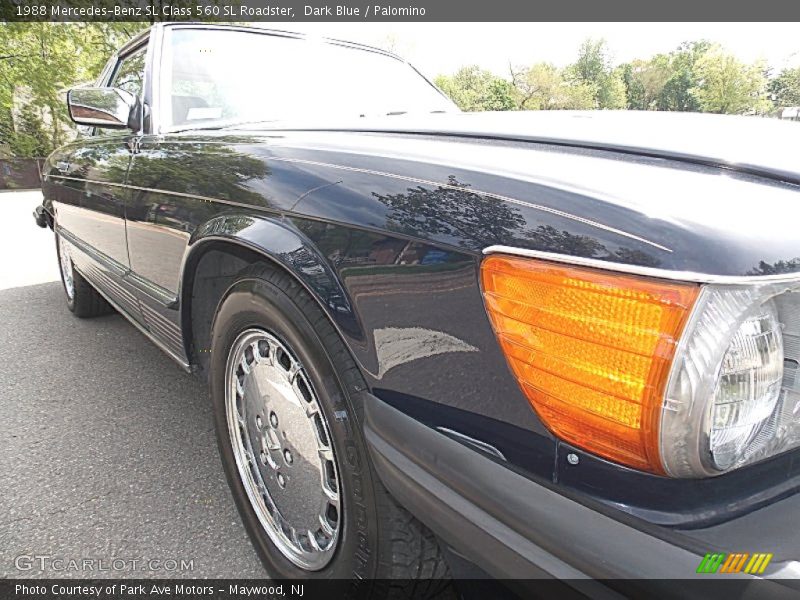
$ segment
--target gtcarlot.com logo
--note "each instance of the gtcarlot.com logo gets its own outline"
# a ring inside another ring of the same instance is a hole
[[[61,557],[46,555],[20,555],[15,558],[14,565],[18,571],[92,572],[125,571],[131,572],[140,571],[164,571],[169,572],[194,570],[194,559],[179,559],[132,558],[79,558]]]
[[[696,572],[701,574],[744,573],[754,575],[763,574],[768,565],[773,557],[772,553],[710,553],[705,555],[698,567]]]

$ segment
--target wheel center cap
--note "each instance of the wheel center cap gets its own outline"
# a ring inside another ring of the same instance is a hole
[[[308,413],[311,407],[294,391],[292,376],[280,366],[264,361],[259,361],[245,378],[245,396],[248,433],[255,452],[258,456],[257,465],[263,479],[273,485],[268,485],[276,506],[284,518],[294,526],[305,530],[318,527],[321,487],[325,473],[323,461],[320,455],[318,433],[315,429],[313,419]]]

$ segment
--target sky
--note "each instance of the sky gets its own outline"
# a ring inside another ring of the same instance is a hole
[[[446,23],[371,23],[299,23],[281,24],[275,28],[363,43],[392,49],[412,63],[428,77],[452,73],[462,66],[476,64],[499,75],[508,76],[510,62],[516,66],[545,61],[564,66],[574,61],[579,44],[588,37],[606,39],[616,63],[670,51],[684,41],[703,39],[719,43],[746,63],[762,59],[777,72],[787,66],[800,66],[800,26],[796,23]]]

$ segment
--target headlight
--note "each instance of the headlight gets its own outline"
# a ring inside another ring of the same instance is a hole
[[[676,477],[705,477],[718,475],[800,445],[800,315],[800,281],[727,285],[682,283],[518,257],[490,256],[481,263],[481,280],[487,311],[501,348],[524,394],[546,426],[561,439],[602,457],[635,468]]]
[[[717,475],[795,446],[800,442],[800,403],[800,387],[794,379],[800,352],[800,295],[797,286],[769,284],[750,286],[705,286],[676,353],[665,397],[661,423],[661,457],[665,471],[672,476],[697,477]]]
[[[741,324],[726,351],[713,395],[710,430],[710,454],[714,467],[720,470],[729,469],[744,455],[765,422],[773,412],[780,393],[783,374],[783,340],[774,303],[770,300]]]

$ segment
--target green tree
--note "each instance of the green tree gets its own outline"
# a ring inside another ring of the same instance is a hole
[[[80,83],[94,80],[113,51],[147,24],[135,23],[51,23],[47,22],[17,23],[0,22],[0,141],[8,145],[12,153],[18,156],[44,155],[73,136],[75,131],[67,114],[64,91],[68,88]]]
[[[565,79],[574,86],[584,86],[591,91],[595,108],[606,109],[614,109],[625,108],[626,104],[625,85],[620,74],[613,66],[611,56],[605,40],[601,39],[596,40],[587,39],[580,46],[577,61],[565,70]]]
[[[658,97],[656,104],[656,110],[673,111],[697,111],[701,110],[698,99],[692,91],[698,84],[698,78],[695,70],[695,66],[699,59],[711,48],[711,44],[704,40],[691,42],[685,42],[668,55],[658,55],[652,59],[662,64],[669,75]]]
[[[800,106],[800,67],[794,68],[786,68],[776,77],[769,82],[768,87],[768,91],[776,107],[781,108],[781,107]]]
[[[11,142],[12,148],[16,150],[15,154],[34,157],[46,155],[51,150],[48,138],[48,134],[43,123],[42,110],[35,108],[32,104],[28,104],[19,111],[16,129],[12,134]]]
[[[759,64],[748,65],[741,62],[732,55],[725,52],[720,46],[715,46],[702,55],[694,65],[698,83],[691,91],[698,101],[700,108],[706,112],[732,114],[744,114],[748,113],[763,114],[771,108],[766,99],[766,85],[765,68]]]
[[[665,87],[671,75],[667,58],[660,55],[648,60],[634,60],[617,68],[625,87],[626,103],[627,108],[635,110],[656,110]]]
[[[568,82],[561,88],[558,103],[558,108],[572,110],[585,110],[597,108],[596,90],[588,84],[577,82]]]
[[[536,63],[534,65],[516,70],[510,69],[518,108],[524,110],[590,109],[595,107],[593,90],[588,86],[579,82],[567,82],[558,68],[548,63]]]
[[[549,63],[538,63],[528,67],[522,68],[515,71],[512,67],[510,70],[515,93],[516,102],[519,109],[526,110],[538,110],[556,108],[555,103],[561,88],[564,84],[561,74],[555,66]]]
[[[502,78],[496,77],[489,85],[489,100],[487,110],[501,111],[516,110],[516,105],[514,98],[514,92],[513,85],[508,81]]]
[[[444,92],[464,111],[494,111],[513,110],[516,106],[513,95],[513,87],[510,82],[474,65],[461,69],[452,76],[446,76],[442,75],[436,78],[435,83]]]
[[[578,110],[595,108],[596,104],[593,87],[581,82],[565,80],[562,71],[550,63],[537,63],[529,67],[521,68],[517,70],[511,69],[511,73],[517,107],[522,110],[552,110],[569,109]]]

